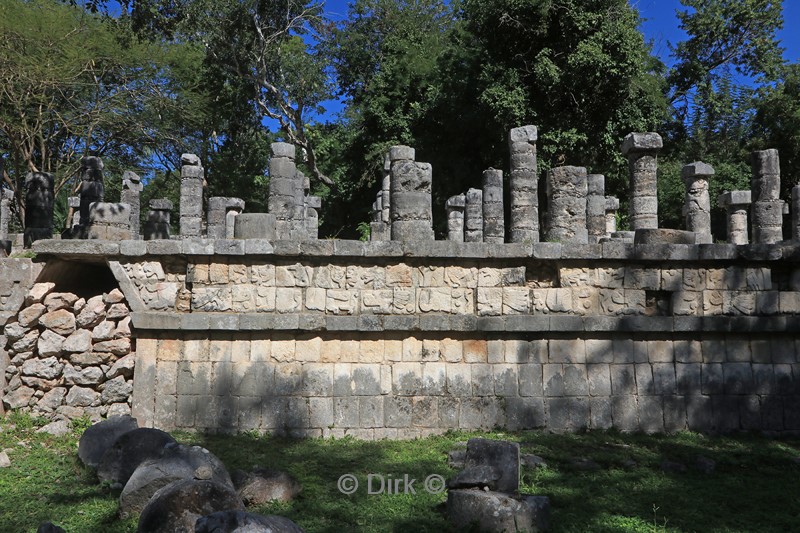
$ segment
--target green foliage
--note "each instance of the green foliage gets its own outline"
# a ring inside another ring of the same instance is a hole
[[[754,122],[755,137],[754,144],[762,148],[775,148],[779,150],[782,175],[782,185],[783,197],[789,199],[789,189],[800,182],[800,64],[790,64],[784,69],[781,80],[777,84],[764,86],[759,89]]]

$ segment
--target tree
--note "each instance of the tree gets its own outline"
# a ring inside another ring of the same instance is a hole
[[[187,60],[187,48],[166,48],[137,41],[123,22],[89,14],[80,9],[45,0],[13,1],[2,4],[0,18],[0,147],[6,154],[3,163],[3,181],[15,192],[20,224],[24,218],[24,197],[22,185],[26,172],[41,171],[55,173],[57,195],[73,180],[81,157],[90,153],[104,157],[113,162],[106,170],[121,172],[122,168],[140,168],[176,146],[185,144],[195,116],[185,97],[188,80],[176,80],[173,67]]]
[[[382,162],[383,141],[408,143],[417,148],[418,158],[433,163],[435,203],[442,206],[446,197],[479,184],[482,169],[506,167],[508,130],[522,124],[537,124],[540,128],[540,168],[569,163],[589,166],[594,171],[608,174],[611,189],[621,183],[626,170],[618,146],[627,132],[652,130],[666,118],[665,88],[659,77],[661,65],[652,58],[637,25],[640,19],[624,0],[568,1],[532,0],[465,0],[447,5],[432,1],[404,2],[361,0],[354,2],[349,19],[338,27],[333,40],[336,48],[332,54],[343,94],[348,100],[348,126],[357,131],[352,138],[358,150],[351,157],[366,154],[367,159],[353,165],[366,182]]]

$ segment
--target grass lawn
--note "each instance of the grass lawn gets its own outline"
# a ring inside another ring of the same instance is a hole
[[[233,436],[176,433],[179,442],[204,445],[222,459],[230,470],[258,465],[288,470],[303,484],[303,492],[293,503],[256,508],[254,512],[286,515],[310,532],[433,532],[450,531],[440,509],[446,495],[427,493],[421,482],[433,473],[447,478],[456,472],[447,466],[446,453],[473,435],[519,441],[523,452],[544,457],[547,467],[522,469],[522,492],[550,496],[552,505],[552,532],[606,531],[611,532],[672,531],[724,532],[800,531],[800,439],[772,440],[758,436],[708,437],[692,433],[664,436],[604,432],[564,435],[535,432],[478,434],[456,433],[414,441],[290,440],[248,434]],[[69,532],[134,532],[137,520],[119,521],[116,516],[118,494],[98,484],[92,472],[81,466],[76,454],[81,427],[66,437],[57,438],[34,432],[42,422],[15,413],[0,420],[0,449],[6,449],[12,466],[0,469],[0,532],[33,532],[41,521],[52,521]],[[367,474],[416,478],[416,494],[367,494]],[[344,474],[354,474],[361,484],[353,495],[343,495],[337,488],[337,480]],[[713,473],[704,473],[694,467],[698,454],[717,462]],[[683,473],[665,473],[660,466],[665,459],[688,466]],[[575,459],[594,461],[589,470]]]

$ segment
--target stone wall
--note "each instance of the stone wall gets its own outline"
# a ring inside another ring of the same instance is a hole
[[[132,352],[130,313],[122,294],[118,289],[86,299],[69,292],[55,292],[56,283],[36,283],[25,295],[24,305],[5,325],[3,346],[9,359],[3,374],[8,383],[1,398],[5,408],[22,410],[38,416],[76,418],[87,415],[95,419],[105,415],[130,414],[130,398],[133,388],[132,380],[135,356]]]
[[[46,241],[35,244],[38,257],[107,262],[128,302],[137,346],[132,411],[142,424],[166,428],[275,431],[296,435],[353,435],[364,438],[409,437],[460,428],[546,428],[556,430],[614,427],[623,430],[672,431],[687,428],[705,431],[758,429],[778,433],[800,431],[800,247],[796,244],[754,245],[636,245],[613,241],[595,245],[547,243],[505,244],[439,242],[202,240],[177,241],[67,242]]]

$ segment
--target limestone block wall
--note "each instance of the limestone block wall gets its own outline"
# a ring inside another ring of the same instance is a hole
[[[592,245],[546,243],[493,245],[488,243],[217,240],[41,243],[34,246],[41,259],[106,260],[129,304],[137,346],[132,411],[142,424],[165,428],[274,431],[296,435],[354,435],[362,438],[409,437],[460,428],[546,428],[556,430],[614,427],[623,430],[672,431],[687,428],[704,431],[759,430],[786,434],[800,431],[800,248],[796,245],[637,245],[614,242]]]

